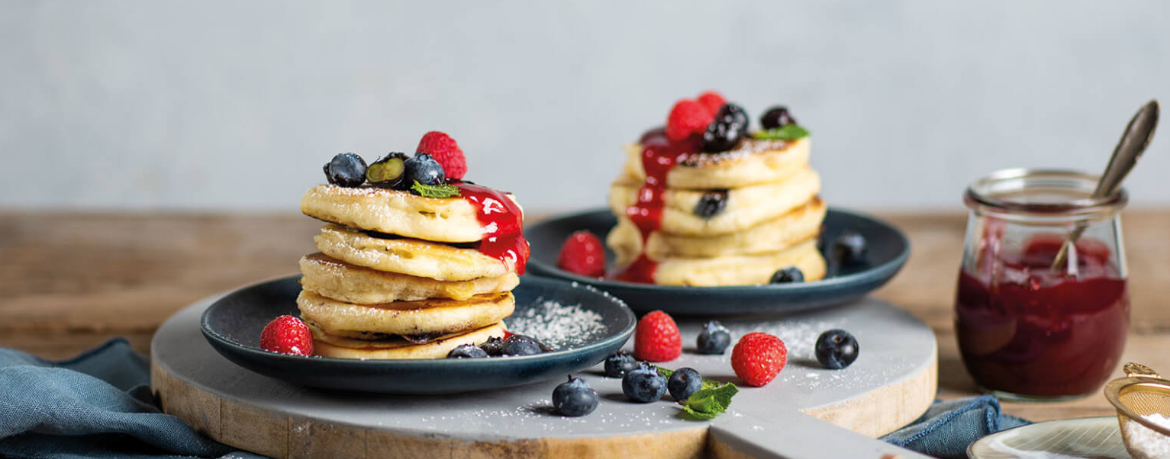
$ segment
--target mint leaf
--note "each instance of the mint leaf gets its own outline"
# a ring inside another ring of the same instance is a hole
[[[674,370],[667,369],[662,367],[656,367],[659,374],[669,380],[674,371]]]
[[[447,184],[429,185],[422,184],[416,180],[410,189],[420,196],[431,198],[444,198],[457,197],[461,196],[460,190],[456,186]]]
[[[767,140],[784,140],[788,141],[795,140],[809,136],[809,131],[799,125],[793,124],[789,124],[780,127],[764,131],[759,131],[752,133],[752,137],[756,139]]]
[[[692,415],[700,419],[709,419],[713,418],[719,414],[724,413],[730,405],[732,398],[738,391],[735,385],[731,383],[724,383],[723,385],[713,388],[705,388],[691,395],[683,406],[683,410]]]

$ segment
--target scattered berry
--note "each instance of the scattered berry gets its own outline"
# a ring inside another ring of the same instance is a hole
[[[437,185],[445,183],[446,178],[443,166],[436,161],[431,155],[423,153],[416,153],[416,155],[410,158],[405,161],[406,175],[406,183],[408,187],[415,182],[425,185]]]
[[[710,321],[705,323],[703,329],[697,339],[697,351],[702,354],[719,355],[723,354],[730,343],[731,337],[730,332],[717,321]]]
[[[478,346],[490,357],[496,357],[504,355],[503,350],[503,340],[499,337],[493,337],[488,337],[488,340]]]
[[[552,400],[555,410],[562,415],[575,417],[586,415],[594,411],[598,405],[599,399],[597,393],[582,379],[569,376],[568,382],[562,383],[555,388],[552,395]]]
[[[672,397],[679,402],[684,402],[693,394],[701,389],[702,383],[702,379],[699,373],[692,368],[680,368],[672,373],[667,383],[667,387]]]
[[[737,376],[746,384],[759,387],[767,384],[773,380],[786,364],[787,350],[784,344],[779,338],[765,333],[755,332],[744,335],[734,347],[731,358],[732,367]]]
[[[359,186],[364,182],[367,165],[361,157],[353,153],[339,153],[332,158],[329,162],[324,165],[323,169],[329,183],[335,185],[345,187],[355,187]]]
[[[298,318],[290,315],[283,315],[274,319],[266,325],[261,334],[260,347],[267,351],[294,355],[309,356],[313,354],[313,341],[312,334],[307,325]]]
[[[646,403],[658,400],[666,393],[667,389],[666,378],[659,374],[656,368],[647,364],[643,364],[635,369],[626,373],[622,381],[622,389],[627,398],[636,401]]]
[[[668,138],[673,141],[678,141],[694,134],[702,134],[714,118],[714,113],[698,102],[684,99],[676,103],[669,114],[665,132]]]
[[[535,339],[524,335],[517,334],[513,334],[504,340],[502,350],[504,355],[512,356],[535,355],[546,351],[547,347]]]
[[[764,113],[760,120],[762,128],[766,130],[778,128],[790,124],[797,124],[796,120],[791,115],[786,107],[782,106],[778,106],[770,109]]]
[[[641,360],[653,362],[663,362],[672,360],[680,356],[682,348],[681,335],[675,321],[663,311],[658,310],[649,313],[640,320],[637,326],[635,334],[635,357]]]
[[[696,215],[703,218],[710,218],[722,212],[726,207],[728,195],[728,190],[714,190],[706,192],[702,195],[693,212]]]
[[[370,165],[365,172],[365,179],[375,186],[390,189],[407,189],[412,182],[407,182],[406,177],[406,165],[407,158],[404,153],[392,152]]]
[[[447,178],[462,179],[467,171],[466,158],[454,139],[445,133],[437,131],[430,131],[423,136],[415,152],[430,154],[443,168]]]
[[[833,329],[825,332],[819,336],[815,346],[815,353],[817,360],[827,369],[842,369],[851,365],[859,355],[859,346],[857,340],[849,332],[839,329]]]
[[[447,358],[485,358],[489,356],[483,349],[473,344],[464,344],[456,347],[448,353]]]
[[[865,238],[856,232],[846,231],[835,240],[832,246],[832,250],[831,259],[843,265],[861,264],[865,261],[867,250],[867,246]]]
[[[600,240],[589,231],[581,230],[571,234],[564,243],[559,254],[557,263],[559,268],[574,273],[591,277],[603,277],[605,273],[605,253]]]
[[[619,352],[607,357],[604,362],[605,375],[612,378],[618,378],[622,377],[628,372],[637,368],[638,364],[636,360],[629,354],[623,351]]]
[[[794,266],[789,266],[776,271],[770,279],[770,283],[774,284],[783,283],[797,283],[804,282],[804,276],[802,271],[798,268]]]
[[[718,111],[726,102],[725,98],[717,92],[713,91],[706,91],[697,98],[697,101],[711,112],[714,113]]]
[[[713,120],[703,133],[703,151],[710,152],[720,152],[727,151],[735,147],[747,135],[750,121],[746,112],[737,105],[729,103],[720,107]]]

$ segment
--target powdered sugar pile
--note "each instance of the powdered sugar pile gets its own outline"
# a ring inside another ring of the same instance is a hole
[[[606,329],[601,315],[594,311],[583,309],[578,305],[564,305],[555,301],[538,298],[532,307],[505,320],[511,332],[530,336],[542,342],[553,349],[562,349],[582,345]]]
[[[1162,434],[1149,429],[1137,422],[1130,421],[1125,424],[1126,434],[1130,453],[1137,459],[1145,459],[1166,458],[1170,457],[1170,438]],[[1170,429],[1170,418],[1156,413],[1142,417],[1144,419],[1162,427]]]

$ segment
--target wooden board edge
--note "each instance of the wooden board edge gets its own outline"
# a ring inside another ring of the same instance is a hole
[[[855,398],[840,403],[820,406],[803,410],[806,414],[847,429],[875,438],[888,434],[907,425],[925,413],[936,397],[938,385],[938,350],[936,346],[929,364],[916,374],[896,383],[890,384]]]

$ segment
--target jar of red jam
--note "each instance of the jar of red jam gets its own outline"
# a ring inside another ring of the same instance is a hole
[[[956,297],[956,331],[960,351],[967,370],[981,387],[1007,399],[1041,401],[1070,399],[1095,393],[1109,378],[1118,363],[1125,344],[1130,314],[1126,268],[1119,213],[1128,201],[1123,189],[1101,198],[1092,197],[1099,176],[1064,170],[1011,169],[994,173],[969,185],[964,200],[970,211]],[[1063,256],[1057,256],[1075,231],[1083,231]]]

